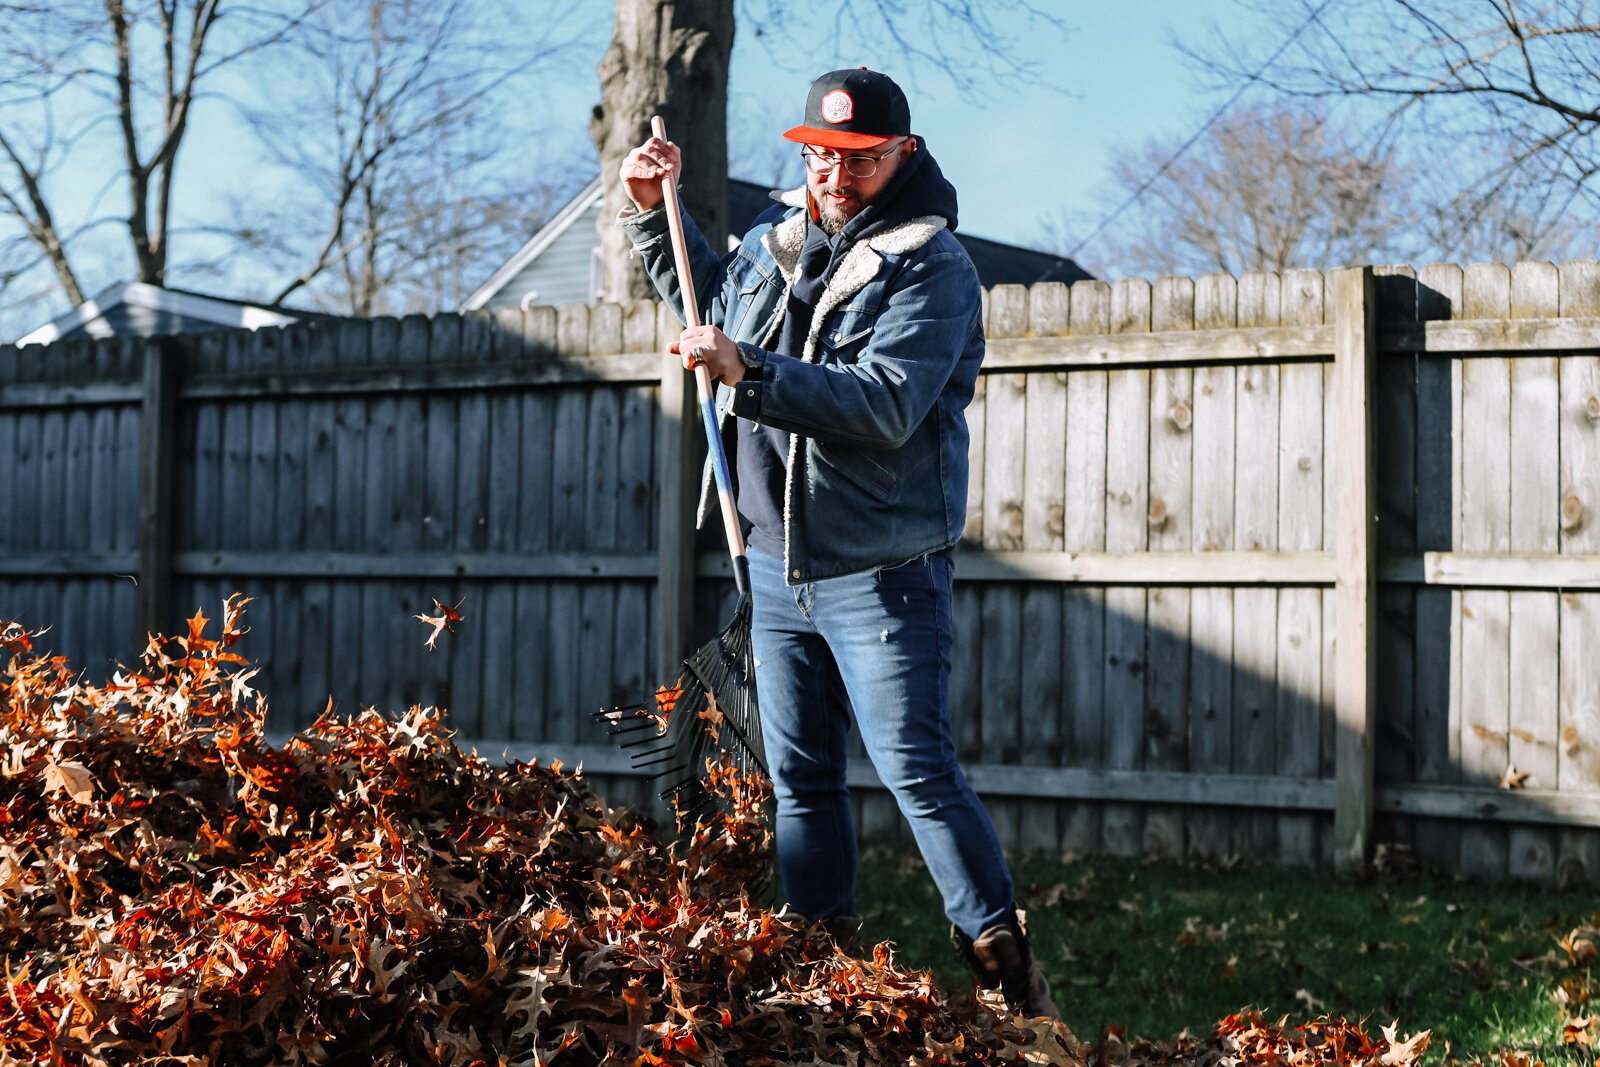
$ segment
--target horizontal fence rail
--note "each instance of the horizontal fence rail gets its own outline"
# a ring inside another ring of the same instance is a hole
[[[966,528],[958,554],[952,689],[957,748],[1009,847],[1084,852],[1262,856],[1288,863],[1359,863],[1376,839],[1404,842],[1444,870],[1555,883],[1600,879],[1600,399],[1600,266],[1585,262],[1311,271],[998,287],[984,296],[989,351],[968,413],[972,464]],[[642,699],[727,613],[732,583],[718,536],[692,527],[701,453],[692,392],[677,359],[661,354],[680,328],[661,305],[641,302],[301,325],[260,331],[0,349],[0,499],[16,502],[0,533],[0,615],[42,626],[91,676],[142,648],[142,635],[237,590],[252,596],[247,640],[279,736],[336,707],[445,705],[465,742],[495,755],[581,763],[612,800],[645,803],[651,788],[588,722],[592,709]],[[857,742],[848,776],[866,837],[906,832]],[[435,600],[460,605],[466,620],[430,654],[419,622]]]

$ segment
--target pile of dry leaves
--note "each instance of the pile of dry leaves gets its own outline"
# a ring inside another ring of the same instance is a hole
[[[36,635],[0,622],[0,959],[0,1063],[126,1064],[830,1064],[1081,1063],[1118,1057],[1078,1044],[1064,1026],[995,1015],[980,1002],[951,1003],[924,973],[901,970],[884,944],[867,960],[845,957],[817,930],[765,910],[745,894],[766,863],[765,785],[722,772],[715,783],[726,808],[684,839],[666,843],[629,812],[605,807],[560,766],[492,765],[456,747],[435,711],[415,708],[396,720],[368,711],[350,720],[329,714],[279,749],[267,743],[252,671],[237,651],[244,601],[233,599],[214,639],[198,614],[183,637],[153,638],[140,664],[95,687],[34,647]],[[1163,1049],[1164,1062],[1335,1063],[1333,1058],[1258,1058],[1268,1039],[1219,1032],[1204,1044]],[[1404,1065],[1420,1047],[1363,1037],[1337,1063]]]

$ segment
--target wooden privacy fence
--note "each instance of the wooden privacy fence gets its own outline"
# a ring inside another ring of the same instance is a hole
[[[1354,861],[1376,840],[1400,840],[1450,871],[1566,882],[1600,876],[1600,267],[1590,262],[1248,274],[997,288],[985,297],[990,349],[972,408],[972,486],[957,586],[953,703],[958,749],[1009,846],[1056,851],[1269,856],[1287,862]],[[659,353],[678,328],[655,304],[640,303],[296,326],[280,330],[0,351],[0,616],[53,625],[56,644],[95,675],[137,651],[141,634],[238,589],[254,596],[249,646],[279,729],[303,725],[325,706],[440,704],[480,750],[581,760],[614,799],[640,800],[648,791],[588,719],[593,708],[638,698],[723,620],[730,589],[719,537],[692,533],[698,430],[682,370]],[[894,805],[859,758],[850,771],[867,835],[900,833]],[[461,605],[467,621],[430,654],[415,620],[436,598]]]

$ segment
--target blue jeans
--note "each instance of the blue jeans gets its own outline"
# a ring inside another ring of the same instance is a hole
[[[777,801],[776,843],[781,874],[792,908],[814,921],[854,913],[857,844],[846,782],[846,737],[853,710],[865,747],[881,780],[891,790],[911,828],[952,923],[971,937],[1011,915],[1014,886],[992,823],[958,765],[948,720],[953,562],[947,550],[896,566],[789,587],[784,580],[782,560],[752,549],[753,647],[764,740]]]

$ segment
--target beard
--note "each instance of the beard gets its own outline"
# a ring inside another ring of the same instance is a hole
[[[814,195],[818,208],[818,225],[829,235],[837,235],[845,226],[861,209],[860,202],[853,190],[848,191],[822,186]],[[827,193],[835,193],[844,191],[849,198],[841,204],[835,204],[824,198]]]

